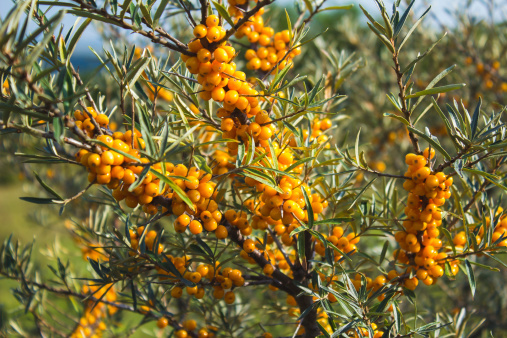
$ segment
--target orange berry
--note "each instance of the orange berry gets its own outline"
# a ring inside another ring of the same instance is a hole
[[[157,327],[161,328],[162,329],[168,326],[168,322],[169,323],[167,318],[163,317],[162,317],[158,319],[157,323]]]
[[[206,25],[209,27],[214,27],[219,25],[219,20],[218,16],[214,15],[209,15],[206,19]]]
[[[227,228],[224,226],[223,225],[219,225],[215,231],[215,236],[219,239],[223,239],[227,238],[228,234]]]
[[[202,231],[203,230],[202,225],[199,221],[195,220],[194,220],[190,222],[189,227],[190,232],[195,235],[200,234]]]
[[[219,48],[216,49],[213,54],[216,61],[221,63],[223,62],[227,62],[229,61],[229,57],[225,49],[219,47]]]
[[[251,239],[247,239],[243,244],[243,248],[247,253],[251,253],[256,249],[255,244],[255,242]]]
[[[207,37],[208,31],[205,25],[200,24],[195,27],[193,32],[194,36],[200,39],[205,37],[206,35]]]
[[[191,223],[189,215],[183,214],[176,219],[175,224],[177,223],[179,225],[185,227]]]
[[[423,155],[427,160],[429,156],[429,159],[433,159],[435,156],[435,149],[433,148],[431,148],[431,153],[429,148],[427,148],[423,151]]]
[[[91,167],[96,167],[100,166],[101,162],[101,156],[97,154],[92,154],[88,156],[88,166]]]

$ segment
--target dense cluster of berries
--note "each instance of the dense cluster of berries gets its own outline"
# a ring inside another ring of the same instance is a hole
[[[303,129],[303,138],[306,139],[308,138],[312,142],[316,140],[319,144],[324,143],[329,139],[327,135],[324,134],[324,132],[332,127],[332,121],[328,118],[321,119],[316,118],[312,121],[311,128],[311,133],[307,129]],[[291,136],[290,143],[291,148],[297,146],[295,138]],[[329,143],[325,145],[328,150],[330,147]]]
[[[275,32],[273,28],[265,25],[263,15],[266,9],[262,8],[252,16],[248,21],[241,25],[235,35],[239,39],[246,37],[253,48],[246,50],[245,57],[248,61],[247,68],[251,70],[261,70],[264,72],[280,70],[291,64],[294,57],[301,54],[301,47],[296,47],[289,51],[289,45],[291,41],[290,31],[286,30],[279,32]],[[244,13],[239,7],[241,1],[233,0],[228,0],[229,4],[229,13],[234,19],[236,23],[244,17]]]
[[[231,113],[236,109],[245,114],[254,115],[260,111],[258,97],[257,99],[258,92],[254,90],[252,85],[246,81],[246,74],[238,70],[235,62],[233,61],[236,56],[236,50],[225,42],[218,44],[226,35],[225,29],[219,25],[220,21],[217,15],[209,15],[206,20],[206,25],[197,25],[194,29],[194,33],[195,39],[189,43],[189,49],[198,55],[191,57],[183,55],[181,57],[190,73],[197,75],[197,81],[203,87],[199,94],[201,99],[208,101],[212,99],[216,102],[222,103],[224,109]]]
[[[293,238],[289,234],[300,225],[299,221],[308,222],[308,211],[302,189],[306,191],[316,220],[328,205],[327,200],[323,201],[320,195],[316,193],[311,194],[310,188],[299,179],[289,176],[285,176],[280,180],[277,189],[259,182],[252,178],[247,177],[244,182],[251,187],[255,187],[257,191],[262,193],[257,201],[251,200],[246,201],[246,205],[254,214],[252,221],[252,227],[255,229],[266,230],[268,226],[272,226],[275,234],[281,237],[281,242],[287,246],[293,245]],[[290,166],[293,161],[293,156],[286,149],[277,157],[281,165]]]
[[[96,261],[108,261],[109,258],[104,249],[103,249],[101,244],[93,240],[87,236],[85,238],[74,236],[74,240],[77,244],[81,246],[82,257],[86,262],[88,259]]]
[[[442,248],[442,242],[439,238],[440,232],[438,228],[442,223],[442,214],[440,208],[451,195],[450,188],[453,183],[452,177],[448,177],[442,172],[432,172],[430,164],[435,155],[434,149],[426,148],[422,155],[408,154],[404,162],[410,166],[404,176],[408,177],[403,186],[409,193],[405,210],[406,219],[403,223],[404,231],[396,232],[395,237],[401,248],[393,254],[398,261],[410,266],[409,273],[413,267],[416,271],[416,277],[405,279],[405,287],[414,290],[420,280],[427,285],[433,285],[444,273],[444,268],[447,258],[447,253],[438,251]],[[458,270],[457,261],[451,261],[452,274],[457,274]]]
[[[300,46],[289,51],[289,45],[291,41],[290,32],[287,30],[275,33],[273,28],[264,25],[264,20],[262,16],[265,8],[261,8],[258,12],[240,27],[234,36],[240,39],[246,37],[253,48],[249,49],[245,52],[245,57],[247,61],[247,69],[252,70],[261,70],[264,72],[271,72],[275,73],[279,70],[283,69],[288,65],[292,65],[292,59],[301,53]],[[231,4],[237,1],[229,1],[229,12],[236,22],[243,18],[243,11]]]
[[[349,233],[348,235],[344,236],[344,230],[341,226],[337,226],[332,228],[330,236],[325,236],[326,240],[335,246],[341,251],[346,254],[350,255],[354,254],[357,250],[356,244],[360,241],[360,237],[353,233]],[[318,240],[315,246],[315,251],[321,256],[325,257],[326,253],[324,252],[326,247],[322,241]],[[343,255],[335,253],[334,260],[337,261],[341,259]]]
[[[116,307],[102,303],[96,303],[92,300],[87,302],[85,311],[79,321],[78,325],[70,336],[72,338],[101,337],[103,332],[107,327],[103,320],[105,318],[116,313],[118,309]],[[110,302],[114,302],[117,298],[116,292],[110,283],[107,285],[101,286],[89,285],[91,286],[84,285],[82,288],[82,295],[90,295],[98,300],[102,298]]]
[[[503,247],[507,247],[507,215],[502,215],[503,209],[502,207],[498,207],[495,216],[501,216],[496,220],[496,224],[491,237],[491,243],[496,246]],[[489,216],[485,218],[486,222],[485,227],[480,224],[472,228],[471,235],[475,235],[476,242],[479,244],[482,242],[485,230],[486,225],[488,228],[491,224],[491,220]],[[464,230],[456,233],[453,239],[453,242],[457,250],[462,250],[467,243],[467,236]]]

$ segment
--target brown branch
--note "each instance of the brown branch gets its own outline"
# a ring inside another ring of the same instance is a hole
[[[187,15],[187,17],[190,21],[194,28],[197,24],[193,18],[190,11],[186,6],[182,0],[178,0],[178,1],[183,8]]]
[[[104,8],[99,9],[94,7],[90,5],[86,1],[82,0],[72,0],[79,4],[81,8],[86,10],[91,13],[99,15],[109,20],[109,21],[113,21],[115,25],[121,28],[129,30],[150,39],[153,42],[164,46],[170,49],[181,53],[187,55],[192,56],[197,55],[186,48],[180,46],[176,44],[158,36],[153,32],[135,28],[133,25],[114,15],[109,14]]]
[[[201,5],[201,24],[206,25],[206,21],[208,8],[208,1],[206,0],[199,0],[199,1]]]
[[[257,2],[256,6],[249,11],[245,12],[243,18],[238,21],[233,27],[226,31],[226,34],[221,40],[211,43],[209,47],[209,51],[214,51],[219,45],[226,41],[244,24],[256,13],[262,8],[272,3],[277,0],[263,0]]]

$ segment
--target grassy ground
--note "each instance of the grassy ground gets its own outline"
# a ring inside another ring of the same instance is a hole
[[[88,265],[82,258],[80,249],[74,243],[64,225],[64,217],[55,218],[54,213],[45,214],[48,205],[41,206],[25,202],[18,198],[31,195],[25,192],[22,183],[5,184],[0,185],[0,241],[4,242],[12,234],[12,241],[18,241],[24,245],[34,242],[34,247],[32,257],[37,270],[41,271],[45,279],[52,278],[52,274],[47,265],[55,265],[54,260],[47,259],[47,255],[55,244],[55,238],[66,255],[61,258],[64,263],[69,260],[73,270],[81,276],[91,276],[91,272],[86,272]],[[16,312],[23,311],[19,303],[12,294],[11,289],[16,287],[17,282],[0,278],[0,322],[11,316]],[[131,324],[137,323],[141,320],[142,316],[125,313]],[[25,315],[21,321],[29,326],[32,320],[31,315]],[[133,337],[141,337],[145,335],[146,331],[139,331]],[[152,331],[155,325],[151,324],[142,329]],[[60,306],[67,307],[62,298],[62,302],[56,301]],[[68,314],[76,315],[73,309],[68,308]],[[121,327],[117,328],[121,331]]]

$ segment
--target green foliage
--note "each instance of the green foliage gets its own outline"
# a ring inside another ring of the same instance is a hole
[[[363,336],[375,337],[504,336],[507,304],[503,296],[505,267],[506,235],[496,236],[506,214],[500,208],[506,183],[505,69],[498,67],[507,61],[501,53],[505,23],[458,21],[458,27],[445,31],[425,24],[430,8],[421,13],[414,0],[406,6],[395,0],[391,11],[379,0],[376,15],[359,6],[368,23],[362,26],[357,12],[339,12],[342,20],[314,34],[308,25],[334,19],[337,10],[351,9],[350,5],[328,6],[327,1],[294,1],[293,11],[273,9],[269,17],[288,32],[287,55],[301,48],[302,54],[284,66],[274,65],[270,71],[247,72],[270,121],[258,124],[260,128],[274,124],[279,132],[262,143],[251,133],[243,137],[233,136],[221,126],[223,103],[202,100],[199,76],[192,75],[180,55],[194,56],[188,45],[193,27],[215,12],[238,53],[233,57],[238,70],[246,68],[245,39],[230,37],[241,28],[223,1],[73,1],[68,2],[25,0],[16,2],[0,23],[0,81],[3,85],[0,97],[2,170],[25,173],[31,185],[26,197],[21,198],[65,219],[71,237],[82,246],[87,272],[76,271],[66,258],[75,248],[52,245],[49,264],[33,264],[33,245],[23,246],[9,236],[0,250],[0,276],[20,283],[12,291],[20,307],[9,311],[9,320],[0,327],[4,335],[77,335],[79,317],[101,304],[109,336],[162,334],[152,323],[168,317],[171,335],[185,328],[186,313],[199,321],[199,327],[220,336],[254,337],[269,332],[279,336],[330,337]],[[441,246],[449,257],[442,265],[445,274],[436,285],[413,287],[406,281],[416,279],[415,254],[402,263],[396,236],[407,228],[409,195],[401,185],[412,180],[411,173],[405,173],[404,154],[412,152],[419,156],[427,146],[437,154],[429,165],[433,174],[443,172],[455,181],[446,204],[442,207]],[[124,191],[133,194],[148,181],[157,181],[158,190],[171,193],[154,197],[154,214],[139,206],[132,208],[117,198],[118,188],[97,184],[97,175],[86,183],[85,164],[75,155],[78,150],[100,154],[112,150],[131,162],[125,168],[141,168]],[[198,204],[188,193],[192,178],[172,173],[171,165],[194,166],[214,181],[212,201],[221,214],[217,223],[229,231],[225,239],[208,230],[195,234],[177,231],[175,205],[178,201],[195,220]],[[283,179],[301,180],[291,193],[300,192],[305,218],[280,210],[295,219],[281,237],[273,221],[265,229],[248,225],[259,220],[264,204],[261,187],[283,195]],[[104,39],[111,42],[103,51],[92,51],[101,66],[84,82],[72,59],[79,41],[92,24],[100,25]],[[190,275],[199,265],[242,271],[244,285],[232,286],[237,299],[230,306],[212,296],[224,282],[215,277],[194,283]],[[128,152],[98,139],[119,129],[142,136],[133,138]],[[95,133],[87,133],[73,116],[77,109],[91,119]],[[240,126],[251,126],[255,118],[237,110],[231,115]],[[245,216],[250,232],[242,230],[225,211],[231,210]],[[249,17],[275,0],[264,0],[243,8],[245,17]],[[60,24],[65,15],[85,18],[66,32]],[[401,272],[374,288],[375,276],[384,277],[397,268]],[[329,117],[333,124],[313,136],[314,126]],[[107,116],[110,124],[101,127],[92,115],[93,110]],[[279,156],[288,148],[293,159],[287,166]],[[255,251],[246,255],[246,240],[256,243]],[[227,153],[225,172],[219,170],[222,153]],[[171,294],[180,288],[187,290],[182,299]],[[338,226],[348,234],[335,237],[333,228]],[[205,292],[203,298],[192,297],[193,289]],[[59,10],[53,15],[43,9],[46,5]],[[37,28],[28,33],[29,20],[35,21]],[[66,313],[62,321],[55,320],[55,312]],[[314,195],[328,204],[324,211],[317,210],[322,205]],[[337,237],[347,238],[347,245],[341,246]],[[85,293],[83,285],[97,288]],[[464,273],[456,277],[458,264]],[[274,264],[273,274],[264,270]],[[463,234],[463,245],[456,239]]]

